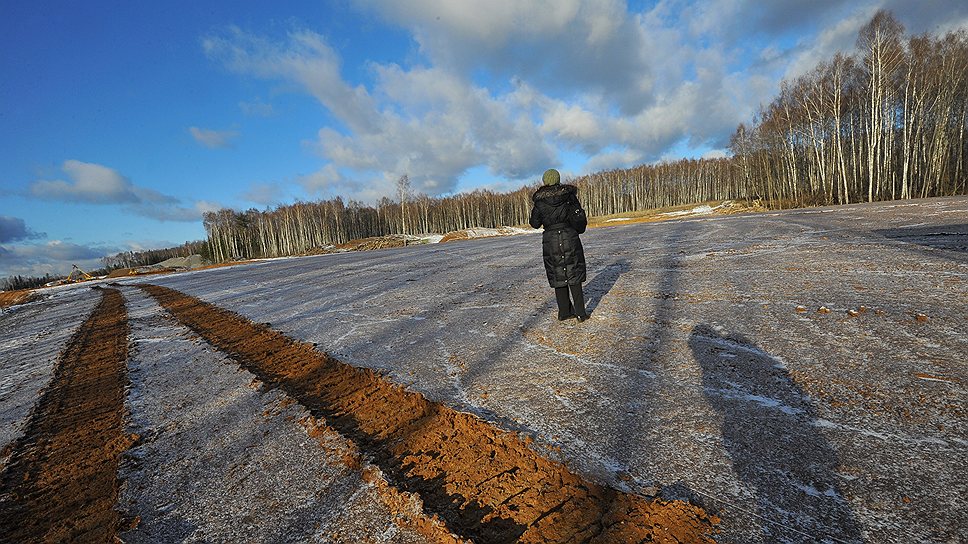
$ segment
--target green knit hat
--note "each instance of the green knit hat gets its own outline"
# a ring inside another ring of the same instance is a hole
[[[555,169],[549,169],[544,172],[543,177],[543,185],[549,186],[556,185],[560,183],[560,176],[559,172]]]

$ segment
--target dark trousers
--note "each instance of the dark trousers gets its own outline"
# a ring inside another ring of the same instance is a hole
[[[555,293],[558,306],[558,319],[563,320],[572,317],[576,317],[587,318],[582,288],[581,284],[576,284],[565,287],[555,288]],[[571,300],[569,300],[569,291],[571,296]]]

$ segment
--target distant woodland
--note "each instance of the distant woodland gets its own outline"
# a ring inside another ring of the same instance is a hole
[[[89,274],[95,276],[105,275],[112,270],[123,268],[136,268],[155,264],[174,257],[185,257],[195,254],[202,254],[210,257],[209,250],[209,243],[205,241],[192,241],[172,248],[122,252],[102,259],[104,267],[99,269],[84,271]],[[47,283],[65,278],[65,276],[54,276],[47,274],[42,277],[15,275],[0,279],[0,290],[9,290],[30,289],[42,286]]]
[[[908,36],[890,12],[880,11],[859,31],[857,56],[838,54],[797,79],[781,82],[779,94],[749,122],[738,126],[729,143],[730,157],[718,159],[691,159],[595,173],[567,180],[579,187],[579,196],[589,215],[600,216],[667,206],[728,199],[757,200],[767,207],[781,208],[965,194],[968,144],[968,33],[962,30],[944,35]],[[483,190],[439,198],[411,194],[408,175],[402,174],[395,199],[385,197],[374,205],[338,198],[314,202],[299,202],[264,211],[223,209],[203,216],[208,241],[160,251],[182,255],[190,249],[216,261],[245,258],[292,255],[354,239],[391,234],[444,233],[471,227],[490,227],[526,224],[531,206],[530,196],[537,184],[504,194]],[[152,252],[130,252],[105,259],[107,268],[142,265],[163,260]]]
[[[731,138],[729,158],[686,160],[596,173],[568,180],[579,187],[579,195],[589,215],[606,215],[666,206],[725,199],[757,199],[769,207],[794,207],[961,194],[966,193],[966,152],[968,148],[968,35],[964,30],[942,36],[906,36],[902,26],[888,11],[881,11],[858,33],[858,56],[839,54],[792,81],[782,81],[779,94],[747,124],[741,124]],[[299,202],[265,211],[224,209],[206,214],[204,221],[210,253],[215,260],[290,255],[348,240],[390,234],[443,233],[466,228],[526,224],[534,185],[504,194],[483,190],[441,198],[410,195],[407,176],[401,176],[396,199],[384,198],[372,206],[339,198],[316,202]]]

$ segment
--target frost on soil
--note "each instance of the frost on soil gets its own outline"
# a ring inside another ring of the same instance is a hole
[[[345,363],[374,370],[429,399],[533,438],[535,451],[566,464],[587,479],[633,493],[687,499],[722,517],[722,542],[951,542],[968,540],[968,453],[964,354],[968,352],[968,199],[962,197],[729,216],[698,216],[675,221],[591,229],[582,237],[590,267],[585,292],[592,319],[584,323],[556,321],[536,238],[520,236],[273,261],[152,278],[151,282],[177,289],[328,352]],[[169,320],[139,291],[124,287],[133,321],[130,406],[133,424],[147,429],[124,471],[128,482],[121,507],[143,518],[128,538],[154,530],[238,535],[248,523],[260,534],[326,539],[334,520],[304,507],[340,496],[352,503],[359,476],[320,452],[318,444],[301,454],[324,476],[305,483],[299,471],[280,468],[298,444],[314,442],[299,423],[301,407],[286,404],[278,392],[248,387],[252,378]],[[67,334],[71,314],[88,312],[95,302],[78,291],[35,315],[36,302],[0,317],[0,349],[5,349],[3,380],[14,377],[0,394],[4,428],[18,429]],[[238,493],[259,508],[224,507],[231,519],[221,520],[210,509],[223,507],[199,481],[228,497]],[[382,518],[372,522],[377,543],[403,538],[406,533]],[[251,516],[254,510],[290,524]],[[358,504],[378,504],[373,496]]]

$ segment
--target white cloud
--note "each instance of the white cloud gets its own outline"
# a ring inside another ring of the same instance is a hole
[[[115,170],[106,166],[74,160],[67,160],[61,167],[71,181],[55,180],[37,180],[30,185],[30,195],[41,200],[102,205],[121,205],[123,209],[133,214],[163,221],[196,221],[201,219],[203,213],[212,209],[218,209],[216,204],[200,201],[185,207],[180,199],[149,188],[136,185]]]
[[[187,206],[181,205],[179,200],[162,206],[146,202],[125,206],[125,210],[130,213],[164,222],[193,222],[202,220],[204,213],[211,211],[216,211],[224,207],[216,203],[205,201],[196,201]]]
[[[530,118],[531,112],[519,109],[511,96],[494,96],[450,72],[433,68],[417,68],[407,71],[396,65],[371,66],[377,81],[373,94],[363,87],[347,84],[339,74],[340,60],[321,36],[305,31],[293,33],[287,45],[272,44],[232,28],[227,37],[205,39],[205,51],[235,70],[260,77],[279,78],[300,84],[349,129],[345,133],[326,126],[319,130],[317,152],[331,163],[329,167],[299,180],[304,187],[322,193],[336,194],[337,188],[349,196],[392,194],[394,181],[405,172],[410,175],[415,191],[436,194],[451,192],[460,176],[469,168],[485,163],[495,175],[518,179],[534,173],[553,160],[554,154]]]
[[[654,74],[652,58],[649,54],[649,37],[634,15],[628,14],[624,2],[616,0],[555,0],[524,2],[516,0],[499,0],[482,4],[478,2],[445,0],[402,0],[394,2],[359,0],[358,4],[377,13],[389,22],[407,28],[434,66],[466,76],[481,68],[503,78],[522,77],[551,92],[570,94],[575,92],[601,94],[627,114],[638,112],[650,103]]]
[[[625,167],[630,164],[641,163],[643,158],[640,152],[628,149],[621,149],[602,152],[591,157],[586,164],[584,169],[584,173],[591,173]]]
[[[589,141],[600,141],[603,135],[599,119],[599,115],[577,104],[567,104],[558,100],[545,114],[542,126],[542,132],[553,135],[561,139],[580,144]]]
[[[101,165],[73,160],[68,160],[63,164],[62,169],[72,181],[54,180],[39,180],[30,185],[30,193],[39,199],[98,204],[106,204],[138,202],[140,199],[132,182],[112,169]]]
[[[73,263],[88,271],[101,266],[101,258],[109,254],[117,252],[121,249],[111,247],[78,245],[60,240],[52,240],[42,244],[0,246],[0,277],[13,275],[42,276],[48,273],[55,275],[66,275],[71,269]]]
[[[712,149],[702,154],[701,158],[708,159],[715,159],[724,158],[730,155],[726,149]]]
[[[375,106],[365,88],[361,86],[353,87],[342,80],[340,73],[340,60],[336,52],[326,44],[323,37],[313,32],[303,31],[291,33],[288,45],[282,46],[243,32],[233,26],[225,36],[211,36],[203,40],[203,48],[209,56],[222,62],[232,70],[265,78],[282,78],[301,84],[328,109],[335,114],[353,130],[375,130],[379,121]]]
[[[356,0],[355,5],[410,33],[419,50],[403,64],[366,62],[366,85],[349,81],[343,74],[342,58],[323,36],[307,30],[294,31],[284,41],[273,41],[233,28],[202,41],[208,56],[242,75],[285,82],[315,97],[338,123],[320,127],[313,147],[325,161],[320,170],[297,181],[310,192],[359,198],[393,194],[393,182],[403,173],[409,174],[417,190],[433,195],[452,192],[466,172],[482,167],[498,179],[525,181],[557,163],[563,151],[588,157],[581,170],[631,166],[679,153],[723,149],[739,122],[749,123],[760,106],[773,100],[783,74],[796,75],[842,48],[852,46],[857,30],[878,7],[891,7],[921,28],[968,16],[968,9],[886,0],[855,2],[844,0],[779,0],[765,3],[742,0],[703,2],[661,0],[640,13],[631,13],[621,0],[496,0],[485,5],[467,0]]]
[[[239,132],[232,130],[221,130],[204,129],[193,126],[187,129],[194,139],[200,144],[211,149],[232,147],[232,141],[239,136]]]

